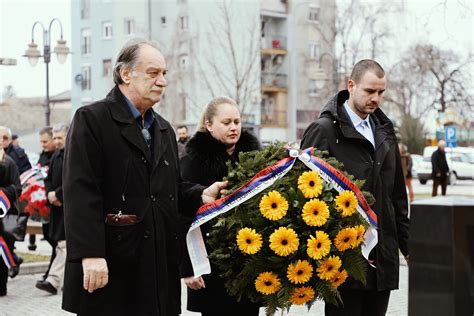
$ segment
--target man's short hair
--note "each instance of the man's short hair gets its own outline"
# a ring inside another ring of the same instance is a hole
[[[114,83],[117,85],[123,84],[124,82],[121,77],[120,71],[123,69],[134,69],[137,63],[139,50],[142,45],[148,45],[153,47],[159,50],[158,45],[156,42],[141,38],[132,39],[125,43],[118,55],[114,68],[113,75]]]
[[[11,129],[5,126],[0,126],[0,130],[1,130],[5,131],[9,139],[12,139],[12,133]]]
[[[381,65],[377,62],[375,60],[369,59],[364,59],[356,63],[352,71],[349,79],[357,83],[359,82],[365,73],[370,72],[374,73],[378,78],[382,78],[385,76],[385,72]]]
[[[69,129],[69,125],[65,123],[59,123],[55,125],[54,125],[51,132],[56,133],[64,132],[66,135]]]
[[[188,129],[186,125],[181,125],[177,127],[177,131],[179,129],[186,129],[184,130],[188,131]]]
[[[48,134],[51,138],[53,133],[53,128],[49,126],[45,127],[44,127],[40,130],[39,135],[47,134],[47,136]]]

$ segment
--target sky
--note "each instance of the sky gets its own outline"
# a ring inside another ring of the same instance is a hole
[[[70,7],[71,0],[0,0],[0,58],[17,58],[17,66],[0,66],[0,89],[2,93],[5,86],[12,85],[18,97],[44,96],[46,89],[46,72],[44,63],[42,58],[34,68],[30,66],[26,58],[22,57],[31,39],[31,29],[34,22],[39,20],[48,27],[51,19],[56,17],[60,19],[63,25],[64,37],[67,41],[67,45],[71,48],[71,16]],[[464,56],[473,53],[473,3],[467,0],[395,0],[404,5],[403,17],[395,18],[391,23],[396,35],[395,40],[397,44],[388,58],[387,63],[396,58],[396,54],[403,51],[412,43],[420,40],[437,45],[445,49],[452,49]],[[50,65],[50,96],[55,95],[71,88],[71,57],[63,64],[59,64],[53,55]],[[43,37],[40,28],[36,26],[34,39],[41,51],[43,46]],[[51,39],[53,48],[60,35],[58,24],[53,24]],[[373,0],[362,0],[367,3]]]

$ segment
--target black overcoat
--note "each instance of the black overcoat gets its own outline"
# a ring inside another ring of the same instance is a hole
[[[239,152],[246,152],[259,149],[259,142],[255,137],[243,131],[232,156],[227,153],[225,145],[214,138],[207,132],[197,132],[189,141],[186,146],[186,154],[181,160],[182,177],[189,181],[198,183],[202,185],[207,186],[217,181],[222,181],[227,174],[227,169],[226,162],[230,160],[235,162]],[[258,313],[259,306],[247,300],[243,300],[239,303],[232,297],[228,295],[224,285],[224,281],[219,276],[219,271],[218,267],[211,263],[211,274],[203,276],[206,288],[197,290],[188,289],[188,296],[187,309],[191,311],[202,312],[215,313],[218,301],[219,308],[229,315],[250,315]],[[182,262],[180,266],[181,277],[186,277],[193,276],[193,271],[187,250],[185,251]],[[205,241],[211,227],[205,224],[200,227]],[[180,208],[187,208],[180,213],[184,214],[191,210],[193,215],[197,209],[193,209],[182,202]],[[208,254],[213,251],[206,245]],[[185,224],[185,228],[189,227]]]
[[[408,238],[409,234],[408,205],[406,191],[398,146],[392,123],[381,110],[377,109],[371,117],[375,140],[375,150],[370,142],[355,129],[350,119],[343,108],[343,104],[349,97],[349,92],[345,90],[339,93],[323,107],[320,117],[308,127],[304,134],[301,148],[314,147],[319,150],[327,150],[330,156],[334,157],[344,164],[344,169],[358,179],[367,179],[362,189],[372,193],[376,200],[372,208],[377,215],[378,223],[378,243],[375,249],[376,269],[376,280],[373,280],[373,285],[379,290],[390,290],[398,288],[399,272],[399,248],[403,255],[408,255]],[[347,284],[352,287],[361,288],[355,281]]]
[[[6,196],[9,199],[11,206],[7,213],[14,214],[18,213],[17,203],[17,199],[21,192],[21,186],[19,173],[18,168],[14,160],[7,155],[3,161],[0,161],[0,189]],[[0,235],[2,235],[8,239],[7,243],[13,243],[13,237],[10,235],[6,236],[6,234],[4,235],[2,220],[0,218]]]
[[[44,181],[45,185],[46,194],[52,191],[54,191],[58,200],[63,204],[63,198],[62,175],[63,167],[64,149],[54,151],[51,158],[47,176]],[[65,240],[64,215],[64,211],[63,206],[55,206],[48,203],[50,206],[50,215],[49,238],[56,243],[61,240]]]
[[[150,132],[153,136],[154,156],[150,151],[122,93],[115,86],[105,99],[78,109],[75,115],[67,138],[64,161],[63,182],[67,253],[63,299],[63,309],[85,315],[176,315],[180,313],[180,283],[178,267],[179,242],[177,232],[177,207],[178,197],[200,204],[203,186],[181,182],[175,134],[170,124],[153,111],[155,119]],[[81,258],[98,257],[106,258],[109,272],[109,282],[107,286],[90,294],[83,289],[83,276]],[[135,225],[117,227],[104,224],[106,214],[118,214],[120,210],[124,214],[137,215],[141,221]]]

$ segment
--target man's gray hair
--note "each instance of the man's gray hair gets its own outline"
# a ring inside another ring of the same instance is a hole
[[[12,139],[12,133],[11,129],[5,126],[0,126],[0,130],[2,130],[6,131],[7,135],[9,139]]]
[[[53,133],[57,133],[64,132],[66,134],[67,134],[69,129],[69,125],[65,123],[59,123],[54,125],[52,131]]]
[[[138,58],[138,53],[141,45],[148,45],[155,48],[159,50],[158,44],[153,41],[141,38],[136,38],[132,39],[125,43],[118,55],[114,68],[113,75],[114,83],[117,85],[123,84],[124,82],[121,77],[120,73],[122,69],[133,69],[136,65]]]

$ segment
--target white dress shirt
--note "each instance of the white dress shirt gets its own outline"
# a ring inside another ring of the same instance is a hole
[[[344,108],[345,108],[353,124],[353,125],[358,132],[368,140],[369,140],[374,147],[375,148],[374,134],[370,123],[370,114],[368,115],[367,116],[365,120],[361,119],[350,107],[347,100],[344,104]]]

